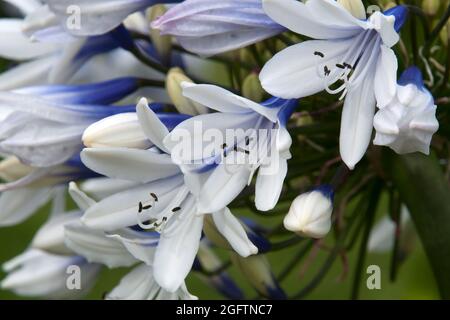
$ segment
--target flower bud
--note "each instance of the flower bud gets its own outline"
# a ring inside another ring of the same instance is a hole
[[[444,46],[448,46],[449,41],[450,37],[450,18],[447,22],[446,26],[443,28],[442,29],[440,33],[440,38]]]
[[[366,19],[366,13],[364,5],[361,0],[337,0],[337,2],[341,5],[349,12],[355,17],[358,19],[362,19],[362,20]]]
[[[425,13],[429,15],[434,16],[437,12],[440,6],[441,2],[441,0],[423,0],[422,3],[422,8]]]
[[[230,299],[238,300],[245,298],[241,290],[237,285],[230,277],[226,271],[223,271],[218,274],[206,275],[200,272],[197,275],[201,280],[216,289],[225,296]],[[200,244],[199,250],[197,254],[197,259],[194,265],[193,269],[196,269],[200,271],[205,271],[211,273],[215,273],[215,271],[219,269],[224,265],[211,248],[207,245],[205,241],[202,241]]]
[[[258,102],[262,101],[264,92],[259,79],[258,75],[254,73],[250,73],[244,80],[242,86],[242,92],[243,96],[253,101]]]
[[[83,144],[87,147],[97,148],[106,147],[123,147],[143,149],[149,148],[152,144],[147,138],[142,130],[135,113],[124,113],[111,116],[94,123],[85,130],[82,137]]]
[[[433,134],[438,130],[439,126],[436,116],[436,105],[431,94],[424,86],[421,72],[418,68],[413,66],[405,70],[401,76],[396,87],[396,93],[391,102],[379,110],[375,115],[373,123],[376,133],[373,143],[376,145],[381,145],[388,146],[399,154],[418,152],[429,154],[429,149]]]
[[[205,215],[204,222],[203,230],[207,238],[215,245],[222,248],[232,250],[231,246],[227,239],[220,233],[215,224],[212,217],[209,215]],[[250,227],[245,224],[242,224],[245,230],[250,241],[258,248],[258,252],[266,252],[270,250],[270,242],[259,234],[253,231]]]
[[[14,156],[10,156],[0,161],[0,178],[8,182],[15,181],[25,176],[32,172],[33,168],[24,164],[22,164],[18,158]]]
[[[331,216],[333,208],[332,200],[333,198],[333,191],[331,187],[326,185],[309,192],[299,195],[292,203],[288,213],[284,219],[284,225],[287,230],[298,233],[300,235],[315,238],[324,238],[330,230],[331,226]]]
[[[207,108],[184,97],[182,92],[183,90],[181,84],[182,82],[193,83],[193,81],[187,77],[181,69],[176,67],[171,69],[168,73],[166,79],[166,90],[172,102],[176,108],[180,113],[191,115],[195,115],[204,114],[208,112]]]
[[[154,28],[150,28],[150,37],[160,58],[164,64],[170,63],[172,44],[172,37],[168,35],[161,35],[161,30]],[[158,4],[151,7],[147,12],[147,16],[150,21],[154,21],[159,17],[164,15],[167,10],[164,4]]]
[[[251,284],[256,291],[268,299],[286,299],[286,296],[284,292],[277,282],[270,268],[270,264],[264,254],[256,255],[244,258],[232,252],[230,255],[232,261],[241,271],[243,275]]]

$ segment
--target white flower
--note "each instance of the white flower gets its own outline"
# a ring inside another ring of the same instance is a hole
[[[404,71],[399,81],[399,85],[393,83],[391,87],[395,88],[394,95],[390,96],[390,100],[383,101],[383,104],[379,104],[380,110],[375,114],[374,121],[374,126],[376,130],[376,135],[373,143],[376,145],[383,145],[388,146],[396,152],[400,154],[415,152],[421,152],[425,154],[429,154],[430,143],[433,135],[439,128],[439,124],[436,118],[436,107],[432,96],[428,90],[424,87],[420,70],[415,67],[411,67]],[[395,74],[395,70],[390,70]],[[395,77],[389,77],[390,80]]]
[[[288,213],[285,217],[283,222],[286,229],[304,236],[315,238],[324,238],[330,230],[331,226],[331,216],[333,208],[332,200],[333,194],[331,187],[327,186],[323,186],[310,192],[299,195],[292,203]]]
[[[209,108],[220,112],[196,116],[183,122],[174,129],[164,141],[166,147],[171,150],[172,158],[182,168],[192,192],[197,196],[200,210],[212,212],[226,207],[244,188],[250,181],[254,173],[259,169],[256,182],[256,207],[260,210],[270,210],[275,206],[279,198],[287,171],[287,161],[291,156],[289,149],[292,142],[286,126],[287,121],[297,105],[297,101],[272,98],[260,104],[239,96],[219,87],[211,85],[198,85],[185,83],[183,93],[186,97]]]
[[[81,220],[90,228],[112,232],[120,229],[138,224],[141,228],[155,231],[161,234],[156,248],[154,262],[154,277],[161,287],[171,292],[178,290],[191,268],[198,249],[203,223],[203,213],[198,210],[195,198],[189,191],[179,167],[172,162],[170,155],[160,151],[167,151],[162,142],[169,132],[167,128],[147,105],[146,99],[142,99],[137,106],[138,119],[145,134],[155,147],[145,150],[120,147],[87,148],[82,151],[81,156],[85,165],[95,171],[112,178],[129,180],[139,182],[137,186],[110,196],[89,207]],[[233,248],[243,256],[256,253],[257,249],[249,240],[243,226],[226,208],[218,212],[214,212],[213,216],[220,231],[228,240]]]
[[[381,49],[388,50],[399,41],[398,31],[404,21],[406,13],[405,7],[398,6],[383,13],[376,11],[366,20],[359,20],[337,2],[332,0],[308,0],[306,4],[293,0],[263,0],[264,10],[274,20],[295,32],[318,40],[305,41],[287,48],[275,55],[264,67],[260,74],[261,85],[272,95],[285,98],[295,98],[304,97],[325,90],[330,93],[342,93],[341,98],[346,96],[342,114],[340,140],[340,152],[343,160],[351,170],[364,154],[369,144],[373,127],[373,118],[375,110],[375,94],[382,95],[390,90],[385,85],[384,72],[396,63],[395,55],[381,55]],[[341,81],[334,88],[330,86]]]
[[[186,0],[172,7],[162,16],[152,22],[152,28],[161,30],[161,34],[173,35],[184,48],[200,55],[213,55],[244,47],[251,44],[261,41],[284,31],[284,28],[273,21],[262,11],[262,0],[223,0],[219,1],[203,0]]]
[[[144,264],[140,264],[122,278],[118,286],[115,287],[106,297],[107,300],[197,300],[197,297],[190,294],[184,284],[177,290],[174,292],[169,292],[161,289],[161,288],[155,281],[153,275],[153,267]]]
[[[11,290],[20,295],[33,297],[54,298],[60,299],[65,298],[76,298],[88,292],[92,286],[101,266],[97,264],[90,264],[80,256],[73,256],[53,255],[37,249],[31,249],[3,264],[3,270],[9,273],[0,283],[0,288]],[[78,266],[80,269],[80,290],[70,290],[67,286],[68,275],[67,270],[69,266]]]

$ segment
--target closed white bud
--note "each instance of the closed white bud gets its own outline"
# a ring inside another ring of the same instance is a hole
[[[112,147],[123,147],[143,149],[147,149],[152,145],[145,135],[138,121],[136,113],[124,113],[111,116],[94,123],[91,125],[84,131],[82,139],[84,145],[91,148]]]
[[[283,222],[286,229],[302,236],[311,237],[316,239],[325,237],[331,229],[331,216],[333,208],[332,199],[334,194],[330,186],[323,186],[322,187],[300,195],[294,199],[288,213],[285,217]]]
[[[207,108],[183,96],[181,82],[193,83],[193,81],[185,75],[183,71],[179,68],[176,67],[169,70],[166,79],[166,90],[172,102],[178,111],[181,113],[196,116],[194,115],[204,114],[208,112]]]
[[[360,20],[366,19],[366,11],[364,5],[361,0],[337,0],[338,3],[342,5],[345,9],[358,19],[362,19]]]

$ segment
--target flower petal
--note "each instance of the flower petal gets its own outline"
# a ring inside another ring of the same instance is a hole
[[[220,211],[213,213],[212,216],[217,229],[227,240],[231,246],[237,253],[243,257],[258,253],[258,249],[250,240],[244,228],[237,218],[234,216],[228,208],[225,208]]]
[[[144,183],[172,176],[179,173],[179,168],[172,163],[170,156],[146,150],[142,150],[125,148],[85,148],[81,153],[81,158],[84,164],[89,168],[99,173],[112,178],[131,180]]]
[[[266,168],[260,168],[256,181],[255,192],[255,203],[257,210],[266,211],[273,209],[277,203],[281,193],[283,185],[287,172],[287,160],[280,156],[275,155]]]
[[[355,18],[341,6],[332,0],[309,0],[305,4],[299,1],[291,0],[263,0],[263,6],[265,11],[273,20],[295,32],[316,39],[327,39],[348,38],[362,31],[366,23]]]
[[[368,77],[365,81],[356,88],[350,88],[346,97],[342,113],[340,137],[340,152],[342,159],[349,168],[353,169],[356,164],[361,160],[370,142],[373,127],[373,123],[375,108],[375,96],[373,90],[373,77]]]
[[[375,76],[374,83],[374,87],[377,104],[378,108],[383,108],[389,104],[396,95],[397,87],[397,74],[398,64],[397,59],[393,50],[381,44],[381,54],[378,60]]]
[[[185,212],[186,216],[183,220],[175,219],[171,219],[168,223],[182,224],[177,228],[177,232],[169,235],[162,234],[155,254],[154,271],[154,277],[161,287],[170,292],[174,292],[179,289],[192,266],[199,247],[203,222],[203,216],[197,216],[192,212]]]
[[[39,187],[35,188],[23,188],[15,190],[7,191],[2,192],[0,196],[0,226],[8,226],[17,224],[25,220],[38,210],[42,206],[49,201],[52,195],[51,188],[46,188]]]
[[[100,263],[112,268],[127,266],[130,266],[136,263],[137,261],[128,251],[124,245],[119,241],[115,239],[107,237],[103,231],[95,230],[89,228],[78,222],[66,225],[65,230],[65,242],[68,247],[78,254],[84,257],[91,263]]]
[[[161,121],[153,111],[149,108],[147,100],[148,99],[142,98],[137,105],[136,110],[137,116],[142,129],[149,140],[164,152],[169,153],[163,143],[164,138],[170,133],[167,128]]]
[[[325,89],[325,85],[326,79],[322,79],[323,71],[320,67],[326,64],[332,66],[341,62],[352,44],[353,38],[342,40],[312,40],[303,42],[289,47],[278,53],[264,65],[259,77],[262,85],[265,90],[274,96],[290,99],[303,97],[311,95]],[[321,58],[316,55],[317,52],[323,53],[324,58]]]

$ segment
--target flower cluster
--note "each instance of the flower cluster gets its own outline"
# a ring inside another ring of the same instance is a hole
[[[7,1],[22,17],[0,19],[0,37],[7,37],[0,46],[0,57],[18,62],[0,75],[0,176],[4,181],[0,186],[0,226],[10,226],[23,222],[49,201],[53,209],[47,221],[37,232],[26,251],[3,265],[7,274],[0,286],[26,296],[73,298],[89,291],[103,266],[110,268],[135,266],[105,297],[109,299],[194,299],[184,281],[192,271],[228,298],[243,298],[243,294],[215,253],[215,248],[226,248],[231,263],[239,269],[262,298],[285,298],[264,254],[278,245],[268,238],[276,231],[238,214],[243,206],[257,212],[282,210],[286,229],[296,233],[292,241],[324,238],[340,218],[333,215],[334,193],[367,153],[375,129],[373,145],[386,146],[398,153],[429,152],[432,135],[439,129],[433,97],[426,88],[419,67],[409,66],[397,79],[398,63],[394,48],[400,41],[399,33],[407,18],[407,7],[400,5],[368,15],[361,1],[299,0],[127,0],[28,0]],[[324,170],[316,185],[289,180],[300,168],[298,142],[306,138],[313,147],[323,148],[299,133],[310,116],[301,109],[311,96],[323,91],[330,93],[337,107],[344,101],[340,119],[339,154]],[[329,167],[343,162],[331,182],[323,183]],[[75,265],[82,279],[69,284],[67,271]],[[66,190],[78,208],[66,204]],[[290,207],[278,208],[287,202]]]

